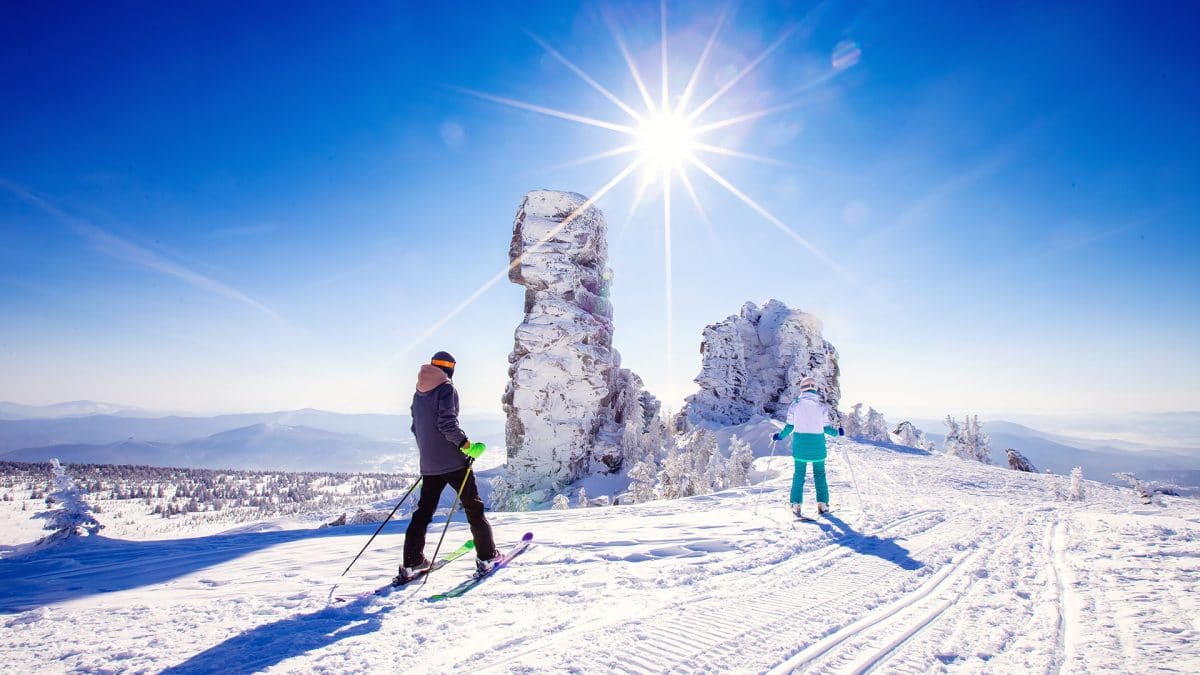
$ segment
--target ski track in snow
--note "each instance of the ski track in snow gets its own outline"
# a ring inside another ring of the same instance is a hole
[[[621,507],[491,514],[499,543],[507,548],[526,530],[535,533],[534,545],[519,558],[463,597],[430,604],[423,600],[462,581],[473,569],[468,556],[431,575],[423,586],[342,604],[326,605],[332,585],[342,594],[377,586],[392,575],[402,547],[404,522],[389,525],[345,579],[337,576],[375,527],[254,534],[161,542],[97,541],[0,563],[0,651],[10,672],[492,672],[496,673],[901,672],[1200,672],[1200,504],[1172,499],[1166,509],[1138,505],[1132,491],[1089,483],[1086,502],[1054,502],[1055,485],[1067,478],[1027,474],[838,440],[831,452],[829,473],[835,513],[814,523],[795,523],[786,509],[789,476],[713,495]],[[454,522],[446,539],[455,546],[468,535],[465,523]],[[863,502],[851,483],[846,458],[852,462]]]

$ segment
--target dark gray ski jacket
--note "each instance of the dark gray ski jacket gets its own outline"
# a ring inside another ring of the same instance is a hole
[[[452,382],[440,368],[426,363],[419,371],[417,386],[410,409],[412,420],[411,430],[415,436],[420,456],[420,471],[422,475],[443,475],[467,467],[467,458],[459,449],[468,438],[458,424],[459,398]]]

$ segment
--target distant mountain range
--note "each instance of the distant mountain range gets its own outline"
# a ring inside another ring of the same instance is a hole
[[[164,415],[127,406],[89,401],[75,401],[49,406],[27,406],[0,402],[0,461],[47,461],[51,456],[72,463],[114,463],[206,468],[349,471],[408,471],[416,467],[416,451],[407,415],[343,414],[313,409],[209,416]],[[1080,438],[1047,432],[1011,422],[996,420],[982,423],[992,440],[993,462],[1006,466],[1005,448],[1016,448],[1040,469],[1066,475],[1075,466],[1083,466],[1086,478],[1117,483],[1111,474],[1122,471],[1186,484],[1200,476],[1200,450],[1152,446],[1120,439]],[[504,445],[504,420],[501,416],[462,415],[462,427],[472,437],[498,449]],[[912,420],[940,447],[944,439],[941,420]],[[1194,414],[1172,417],[1179,438],[1188,433]],[[1114,435],[1121,436],[1119,428],[1108,428]]]
[[[0,460],[46,462],[52,457],[71,463],[136,464],[174,467],[228,469],[307,471],[413,471],[416,467],[416,455],[411,444],[371,440],[357,435],[336,433],[308,427],[271,424],[256,424],[181,443],[129,440],[100,444],[64,444],[17,450],[0,455]]]
[[[0,401],[0,420],[35,419],[47,419],[90,416],[95,415],[138,416],[156,416],[152,412],[133,407],[93,401],[81,400],[42,406],[32,406],[8,402]]]
[[[1076,466],[1082,466],[1086,478],[1111,483],[1120,482],[1111,475],[1118,472],[1130,472],[1140,476],[1168,474],[1190,479],[1195,475],[1186,471],[1200,469],[1200,451],[1172,447],[1157,448],[1140,443],[1102,439],[1083,439],[1049,433],[1011,422],[997,420],[982,422],[983,431],[991,437],[992,459],[997,465],[1007,466],[1006,448],[1015,448],[1033,462],[1039,470],[1062,474],[1068,473]],[[944,426],[940,421],[918,420],[913,423],[924,430],[928,438],[940,447],[944,441]]]
[[[349,471],[391,471],[416,469],[417,457],[408,415],[342,414],[311,409],[199,417],[174,415],[137,417],[111,413],[74,415],[92,410],[131,410],[120,406],[82,401],[31,409],[33,419],[0,419],[0,461],[46,461],[52,457],[72,463],[138,464],[202,468]],[[472,438],[491,445],[504,445],[503,418],[463,415],[461,424]],[[22,407],[4,403],[4,413],[12,415]]]

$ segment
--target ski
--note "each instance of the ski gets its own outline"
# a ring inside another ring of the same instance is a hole
[[[506,566],[515,558],[526,550],[531,544],[533,537],[533,532],[527,532],[516,546],[506,554],[485,574],[481,576],[473,576],[455,587],[443,593],[436,594],[426,599],[430,602],[438,601],[461,596],[482,582],[498,570]]]
[[[403,583],[395,584],[396,578],[381,587],[375,589],[351,595],[335,597],[335,602],[349,602],[363,599],[373,596],[386,596],[396,589],[404,586],[442,567],[474,550],[474,540],[469,540],[455,550],[446,554],[433,563],[430,567],[416,572],[412,577]]]

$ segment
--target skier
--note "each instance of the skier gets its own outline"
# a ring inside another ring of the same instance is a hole
[[[426,530],[432,519],[444,487],[448,485],[456,492],[461,489],[460,501],[470,526],[477,556],[477,575],[486,574],[501,556],[495,546],[492,530],[484,514],[484,508],[468,459],[472,444],[458,423],[459,397],[452,380],[456,364],[454,357],[446,351],[440,351],[433,355],[430,363],[421,366],[411,406],[412,430],[419,449],[422,484],[417,508],[406,531],[402,565],[395,583],[404,584],[432,563],[424,556]]]
[[[792,454],[795,466],[790,497],[792,511],[797,518],[802,518],[801,509],[807,464],[812,463],[817,500],[818,515],[830,512],[825,466],[827,452],[824,434],[833,436],[844,435],[843,429],[830,426],[830,415],[827,408],[818,399],[816,381],[811,377],[803,377],[799,386],[801,393],[789,407],[786,420],[787,424],[782,430],[772,436],[773,440],[778,442],[792,434]]]

